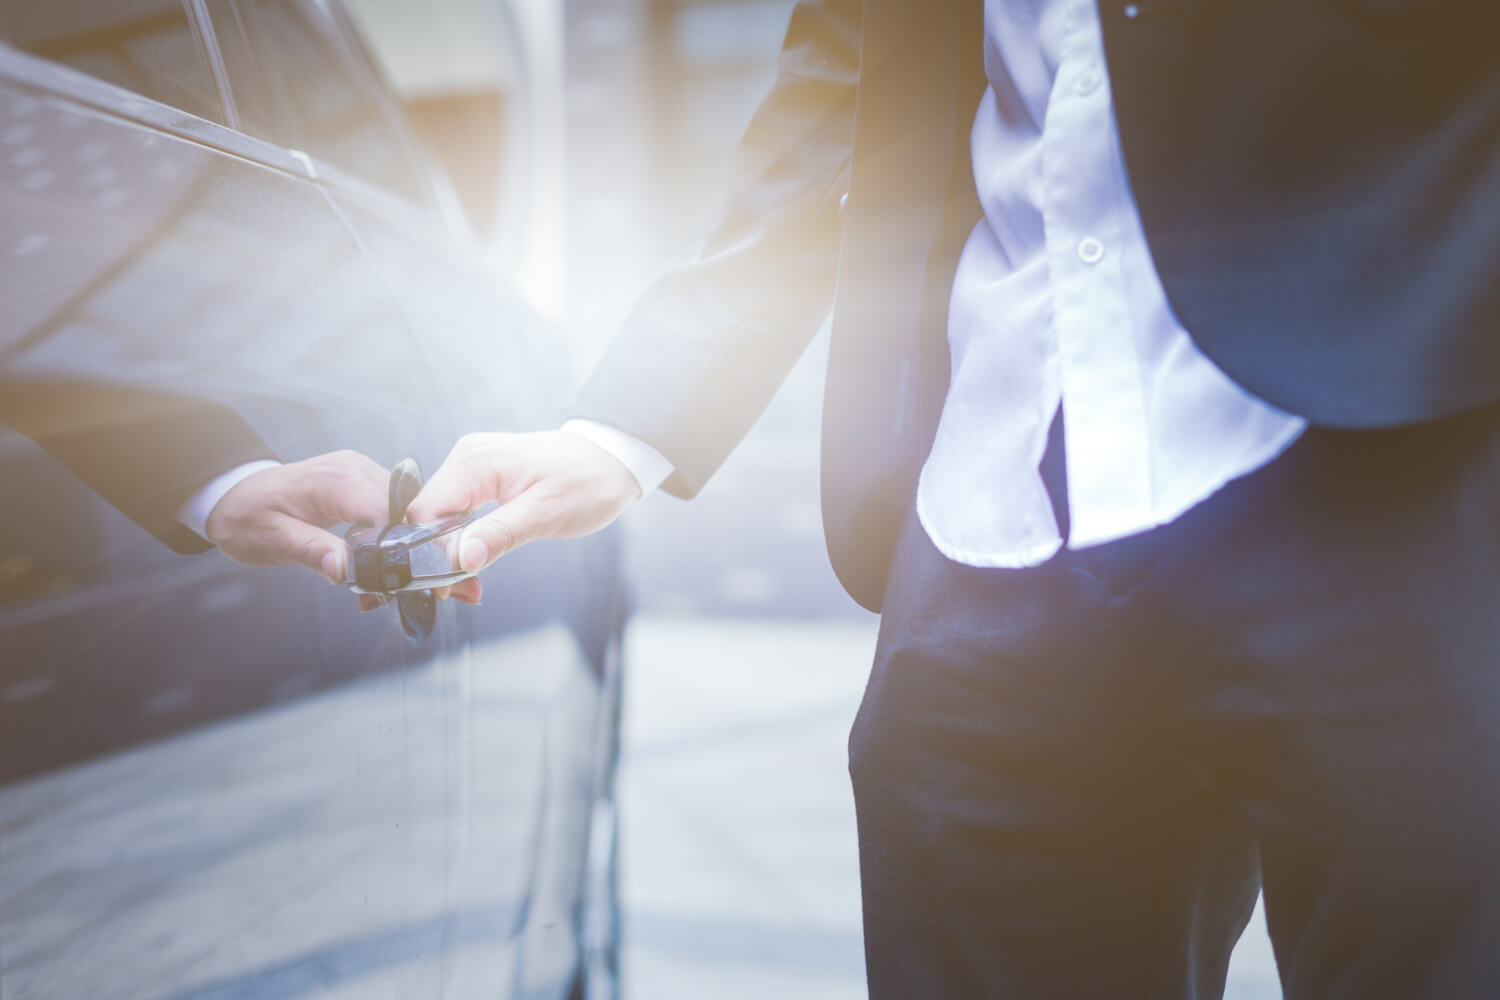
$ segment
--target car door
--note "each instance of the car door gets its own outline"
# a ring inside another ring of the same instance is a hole
[[[0,436],[5,482],[0,580],[0,982],[20,996],[468,996],[513,976],[516,928],[523,923],[529,874],[512,866],[542,798],[543,723],[522,713],[475,736],[481,707],[462,620],[446,607],[430,640],[408,643],[390,614],[357,615],[348,596],[299,569],[246,571],[215,554],[179,557],[109,506],[34,441],[9,430]],[[284,460],[352,446],[386,463],[410,453],[432,469],[456,433],[421,342],[304,159],[235,129],[199,9],[164,0],[79,0],[47,5],[0,3],[0,240],[12,253],[1,273],[0,379],[9,385],[65,378],[211,399],[240,413]],[[542,659],[548,642],[572,649],[562,631],[530,636]],[[480,815],[491,843],[475,846],[468,817]],[[476,781],[476,759],[508,763]],[[141,440],[141,466],[149,469],[152,441]]]
[[[463,430],[520,431],[557,427],[571,391],[566,351],[560,336],[527,307],[508,276],[491,265],[462,229],[440,212],[431,177],[421,175],[421,157],[348,18],[336,5],[300,0],[222,0],[208,4],[226,60],[230,90],[245,119],[304,155],[414,330],[427,357],[444,404]],[[517,929],[518,959],[511,973],[516,991],[545,995],[566,983],[578,961],[577,920],[594,799],[615,720],[614,646],[624,615],[616,534],[599,538],[524,548],[487,573],[485,606],[462,611],[474,639],[472,681],[492,711],[474,718],[476,792],[502,770],[531,769],[541,775],[545,793],[529,811],[512,803],[504,813],[470,814],[468,834],[493,865],[487,878],[469,883],[479,898],[489,898],[514,875],[526,877],[527,921]],[[489,756],[483,745],[491,730],[512,732],[523,719],[544,736],[538,758]],[[366,161],[366,149],[407,149],[400,163],[384,156]]]

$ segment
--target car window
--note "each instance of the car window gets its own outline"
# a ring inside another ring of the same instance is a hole
[[[0,0],[0,40],[36,55],[58,62],[194,115],[216,121],[222,120],[219,102],[206,61],[181,0]]]
[[[530,213],[530,163],[533,126],[524,89],[522,42],[511,5],[491,0],[445,0],[437,9],[401,0],[342,0],[340,7],[350,16],[353,36],[360,41],[389,84],[388,91],[401,108],[407,124],[428,155],[428,163],[443,168],[475,234],[496,244],[520,235],[520,223]]]
[[[226,46],[226,66],[235,103],[246,128],[277,144],[298,149],[412,201],[422,201],[422,187],[406,149],[362,85],[359,72],[326,12],[305,0],[236,0],[228,9],[249,47],[245,58],[233,58],[231,48]]]

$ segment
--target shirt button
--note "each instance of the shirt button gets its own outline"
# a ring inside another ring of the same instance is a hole
[[[1097,68],[1091,67],[1084,71],[1078,78],[1075,86],[1078,94],[1084,96],[1092,93],[1099,87],[1102,81],[1102,75]]]
[[[1141,12],[1140,7],[1134,3],[1127,3],[1123,9],[1124,16],[1128,19],[1135,19],[1139,17]]]
[[[1077,247],[1077,253],[1080,259],[1086,264],[1092,265],[1097,263],[1104,257],[1104,246],[1099,240],[1093,237],[1086,237],[1080,241]]]

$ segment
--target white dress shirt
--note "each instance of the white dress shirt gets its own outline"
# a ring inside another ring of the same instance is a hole
[[[1056,408],[1064,408],[1071,549],[1102,544],[1170,522],[1229,482],[1266,464],[1299,436],[1305,423],[1247,394],[1204,357],[1174,317],[1151,260],[1120,152],[1096,2],[1089,0],[986,0],[984,62],[989,83],[971,131],[974,175],[984,215],[961,254],[950,303],[951,382],[933,447],[918,484],[917,513],[934,544],[950,558],[975,566],[1020,567],[1041,564],[1063,544],[1038,467]]]
[[[562,429],[587,438],[611,454],[627,468],[635,479],[643,496],[659,487],[673,471],[674,465],[654,448],[634,436],[609,425],[583,419],[572,419],[565,422]]]

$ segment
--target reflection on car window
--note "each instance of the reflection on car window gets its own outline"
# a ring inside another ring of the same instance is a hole
[[[522,42],[510,4],[483,0],[445,0],[437,17],[429,6],[393,0],[341,0],[355,29],[352,33],[382,72],[414,135],[429,154],[429,163],[442,166],[476,234],[486,239],[520,235],[520,221],[526,216],[532,132],[524,89]]]
[[[194,115],[211,120],[222,120],[211,76],[181,0],[0,0],[0,40],[23,50],[66,65]]]
[[[421,201],[420,185],[399,140],[361,88],[359,77],[325,14],[302,0],[235,0],[234,9],[252,50],[252,64],[227,63],[236,102],[249,128],[262,130],[263,137],[287,147],[300,149],[412,201]]]

